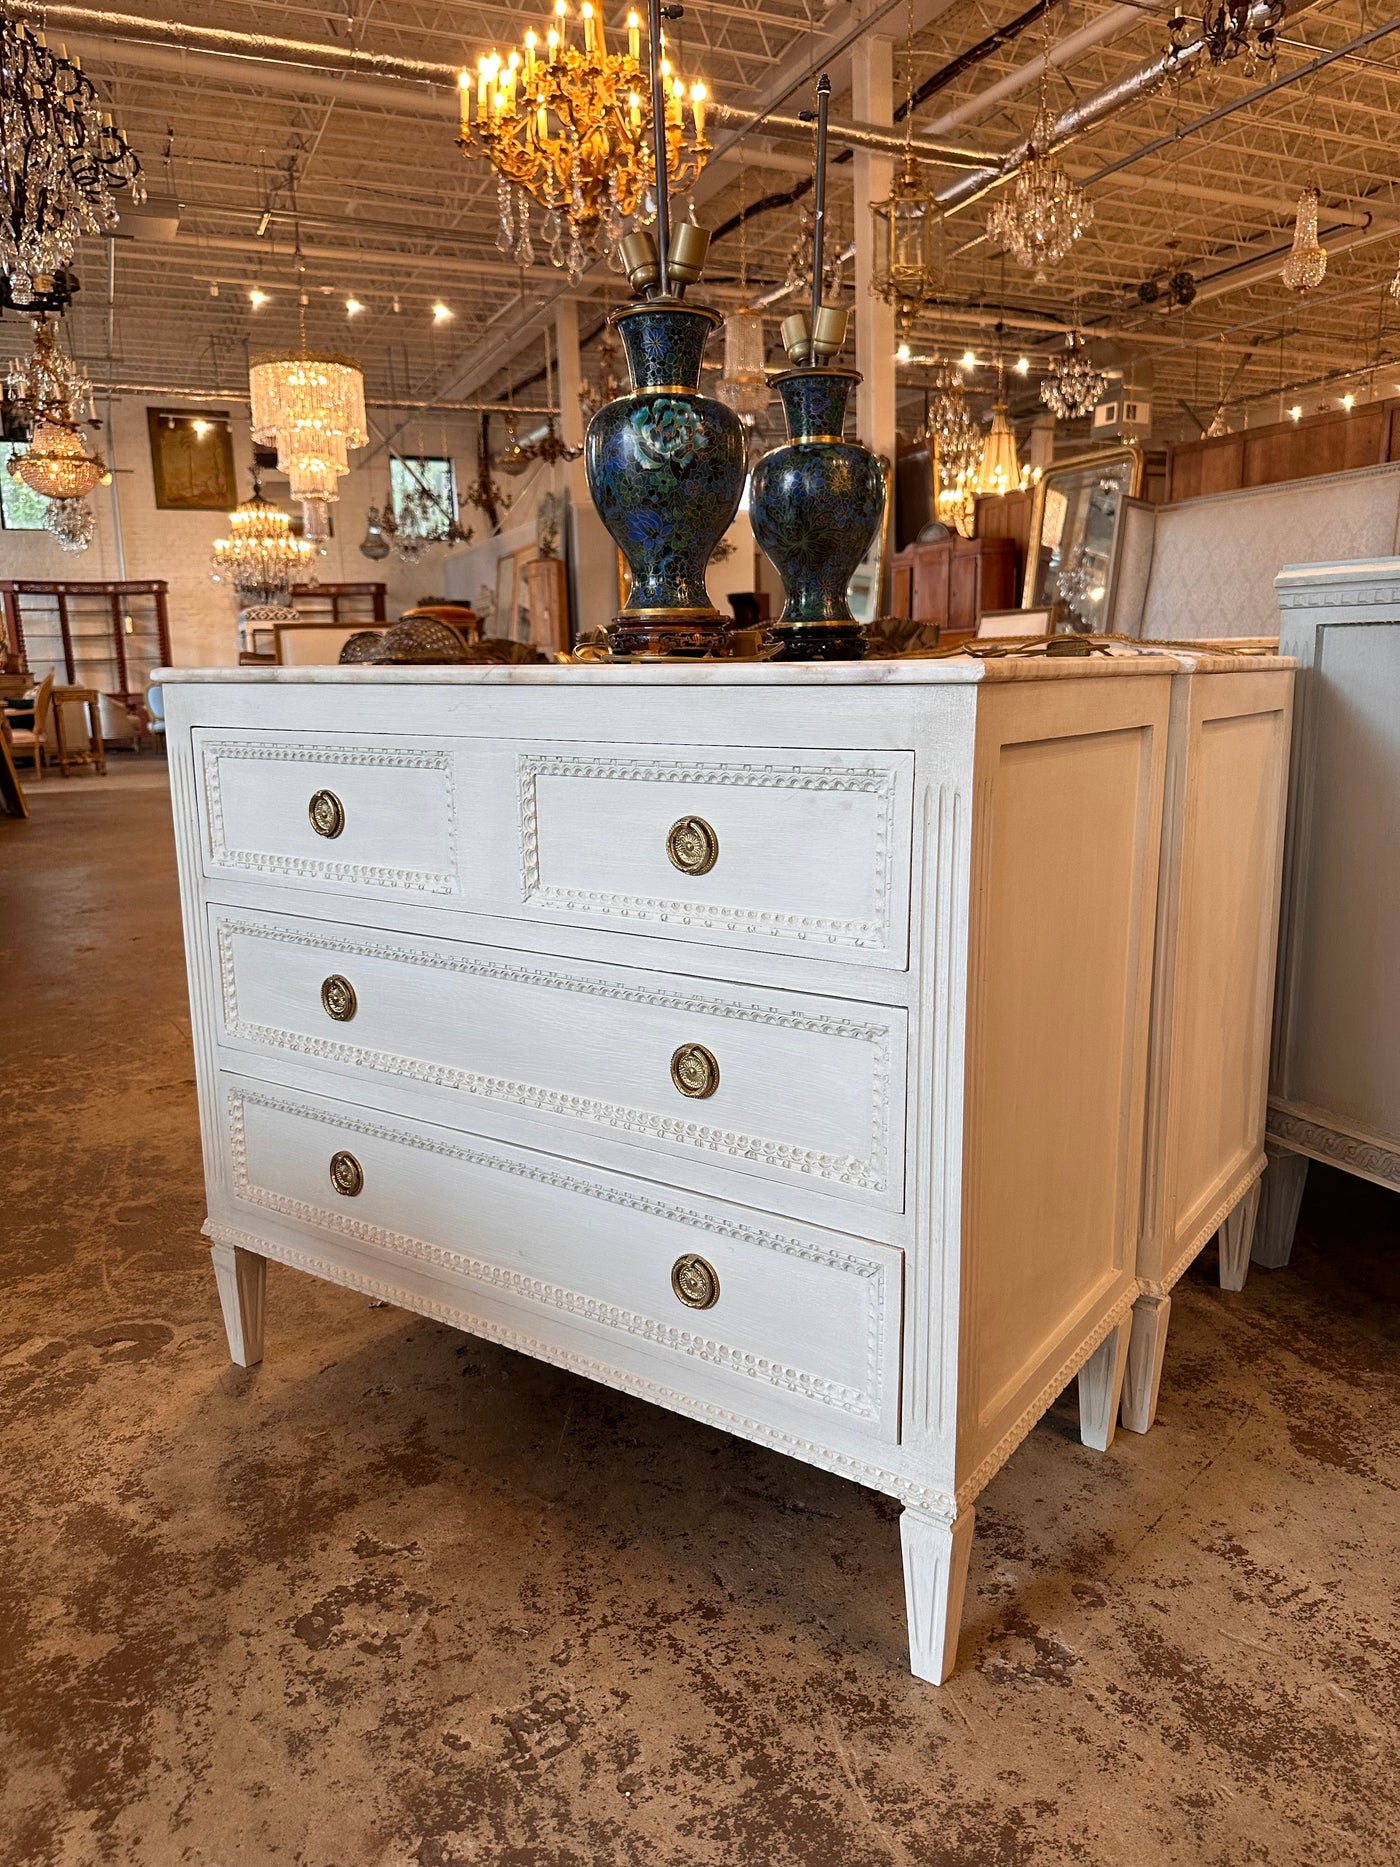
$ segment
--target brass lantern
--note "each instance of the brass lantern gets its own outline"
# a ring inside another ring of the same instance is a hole
[[[935,231],[941,214],[935,195],[924,187],[917,158],[906,149],[887,200],[873,203],[875,265],[871,288],[895,308],[900,337],[907,337],[919,306],[934,295],[939,285],[939,270],[935,255]]]

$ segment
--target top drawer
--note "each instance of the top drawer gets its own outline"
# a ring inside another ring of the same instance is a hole
[[[207,874],[287,878],[362,894],[455,901],[463,896],[458,827],[458,772],[451,742],[415,738],[396,741],[346,735],[338,741],[259,731],[233,736],[197,729],[194,738],[202,812],[203,865]]]
[[[585,749],[553,747],[516,753],[523,902],[531,916],[626,928],[665,936],[903,967],[907,954],[913,753],[719,748],[639,748],[606,745]]]
[[[269,730],[234,734],[195,729],[204,867],[209,877],[272,879],[347,894],[389,897],[501,917],[611,929],[699,943],[903,967],[907,959],[913,759],[911,752],[536,741],[481,735],[317,735]]]

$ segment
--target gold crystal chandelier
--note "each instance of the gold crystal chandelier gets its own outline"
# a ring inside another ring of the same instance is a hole
[[[1046,267],[1057,264],[1093,222],[1093,205],[1052,154],[1054,119],[1043,90],[1022,163],[992,208],[987,221],[987,237],[995,245],[1010,251],[1019,264],[1042,275]]]
[[[60,347],[55,327],[43,318],[35,318],[30,357],[13,361],[6,382],[7,395],[32,426],[32,439],[27,451],[12,453],[7,464],[10,475],[37,494],[52,499],[82,498],[100,484],[110,484],[111,475],[99,453],[90,449],[80,432],[80,424],[94,418],[91,388],[86,375]]]
[[[303,339],[302,354],[271,353],[257,356],[250,365],[251,426],[254,443],[277,446],[278,468],[289,476],[291,497],[309,503],[327,503],[339,499],[339,480],[349,471],[348,450],[364,446],[368,439],[362,370],[355,358],[329,353],[307,353]]]
[[[229,514],[229,536],[215,540],[212,558],[214,581],[230,581],[241,606],[286,604],[297,572],[305,568],[315,552],[313,543],[292,533],[290,517],[262,495],[260,481],[255,472],[253,496]]]
[[[608,51],[601,14],[590,0],[582,0],[575,23],[569,0],[554,0],[553,18],[541,44],[535,31],[526,31],[522,50],[480,55],[475,76],[459,72],[460,146],[465,155],[483,155],[496,170],[500,219],[497,246],[524,267],[534,262],[530,202],[544,209],[543,238],[551,261],[577,279],[600,236],[616,246],[630,217],[644,215],[647,194],[654,195],[649,86],[640,62],[641,20],[635,11],[627,16],[627,52]],[[673,193],[690,189],[703,169],[710,147],[705,134],[706,89],[702,82],[687,84],[672,68],[661,39],[660,73],[664,81],[667,182]]]

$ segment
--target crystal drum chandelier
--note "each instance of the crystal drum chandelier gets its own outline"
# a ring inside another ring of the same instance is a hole
[[[1053,139],[1054,119],[1042,95],[1027,146],[1025,160],[992,208],[987,221],[987,236],[993,244],[1008,249],[1022,266],[1036,269],[1037,275],[1062,260],[1093,221],[1093,205],[1050,152]]]
[[[307,567],[315,551],[312,542],[292,534],[290,517],[262,495],[260,481],[255,472],[253,496],[229,514],[230,535],[215,541],[212,558],[214,582],[230,581],[241,609],[254,605],[287,605],[298,573]]]
[[[724,323],[724,368],[717,390],[718,397],[751,429],[767,408],[771,396],[765,364],[765,343],[762,312],[754,309],[740,309],[726,315]]]
[[[940,282],[933,241],[940,211],[935,196],[923,186],[918,161],[907,149],[886,200],[870,204],[875,226],[872,290],[895,308],[899,337],[907,338],[919,306],[934,295]]]
[[[1108,385],[1108,376],[1095,368],[1089,358],[1086,341],[1078,331],[1071,331],[1066,337],[1066,350],[1052,366],[1040,386],[1041,400],[1059,420],[1068,420],[1087,415],[1095,408]]]
[[[362,370],[355,359],[335,354],[307,354],[303,345],[302,355],[265,354],[255,358],[250,367],[251,424],[254,443],[277,446],[278,468],[289,476],[291,496],[310,505],[332,502],[339,498],[339,480],[349,471],[348,450],[364,446],[368,439]]]
[[[92,394],[87,376],[60,347],[55,328],[44,318],[35,319],[30,357],[13,361],[5,384],[8,395],[32,428],[32,440],[27,450],[10,454],[8,473],[38,494],[51,499],[81,498],[100,484],[109,484],[112,477],[100,455],[90,449],[79,431],[81,422],[93,420]]]
[[[144,199],[140,163],[99,103],[96,90],[77,62],[51,50],[43,39],[0,7],[0,268],[9,280],[14,304],[24,306],[72,256],[80,235],[108,232],[117,220],[115,194],[130,187],[134,202]]]
[[[1319,192],[1315,185],[1308,185],[1299,197],[1292,249],[1284,263],[1281,276],[1288,289],[1299,294],[1305,293],[1320,284],[1327,270],[1327,253],[1318,240]]]
[[[654,195],[649,86],[640,61],[641,20],[634,11],[627,16],[627,51],[608,51],[601,14],[590,0],[582,0],[576,24],[568,0],[556,0],[543,46],[536,32],[526,32],[522,49],[479,56],[475,79],[465,70],[459,74],[460,147],[466,155],[484,155],[498,173],[499,248],[524,267],[534,261],[530,201],[544,209],[543,236],[551,262],[577,280],[600,235],[616,246],[630,218],[643,213],[647,193]],[[687,86],[663,54],[666,166],[671,191],[689,190],[700,175],[710,148],[705,133],[706,88],[700,81]]]

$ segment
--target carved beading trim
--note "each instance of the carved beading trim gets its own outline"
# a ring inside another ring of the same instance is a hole
[[[757,1443],[900,1500],[911,1507],[950,1517],[954,1511],[954,1498],[945,1491],[928,1487],[883,1467],[554,1343],[481,1317],[456,1304],[445,1303],[275,1239],[210,1219],[202,1229],[211,1242],[235,1246],[469,1333]]]
[[[1279,578],[1275,586],[1279,609],[1285,611],[1300,611],[1331,608],[1384,607],[1400,609],[1400,583],[1390,579],[1337,581],[1294,584]]]
[[[1230,1191],[1222,1196],[1208,1218],[1194,1228],[1189,1242],[1159,1280],[1144,1276],[1139,1280],[1142,1292],[1159,1297],[1167,1295],[1263,1173],[1266,1162],[1262,1154],[1252,1163],[1243,1179],[1233,1182]]]
[[[347,883],[421,894],[458,893],[456,797],[452,755],[447,749],[425,750],[395,746],[368,745],[360,747],[248,740],[204,740],[201,751],[211,862],[221,868]],[[250,760],[439,771],[443,775],[448,849],[452,866],[443,871],[409,869],[228,847],[222,788],[222,760]]]
[[[643,986],[619,979],[581,977],[468,953],[449,954],[403,943],[271,928],[257,921],[222,919],[216,925],[225,1026],[235,1036],[273,1048],[353,1064],[424,1083],[707,1150],[877,1193],[887,1190],[889,1170],[888,1091],[891,1078],[890,1026],[769,1005],[739,1005],[675,987]],[[289,945],[576,993],[581,995],[792,1029],[870,1044],[874,1057],[869,1158],[865,1160],[806,1148],[587,1097],[360,1046],[342,1039],[312,1036],[242,1019],[238,1007],[233,935],[285,942]]]
[[[369,1121],[338,1110],[331,1116],[311,1105],[230,1086],[227,1103],[233,1193],[248,1202],[430,1266],[466,1275],[515,1296],[530,1299],[830,1406],[860,1419],[879,1421],[882,1408],[886,1281],[881,1260],[822,1248],[803,1239],[730,1220],[710,1211],[683,1207],[622,1187],[588,1180],[530,1161]],[[863,1391],[590,1297],[561,1285],[335,1211],[286,1196],[252,1181],[248,1170],[245,1108],[249,1104],[336,1128],[337,1133],[355,1133],[645,1213],[665,1221],[845,1272],[863,1281],[866,1313],[866,1387]]]
[[[1118,1300],[1089,1336],[1061,1365],[971,1474],[958,1485],[956,1493],[957,1509],[962,1510],[975,1499],[1024,1440],[1068,1383],[1129,1313],[1139,1293],[1139,1287],[1135,1282]]]
[[[670,922],[705,928],[719,928],[836,946],[887,948],[892,934],[894,807],[899,773],[895,765],[845,769],[815,766],[768,766],[738,763],[518,754],[517,767],[520,814],[523,902],[555,911]],[[858,792],[882,802],[873,847],[878,915],[871,920],[799,915],[772,909],[749,909],[713,903],[544,886],[540,872],[538,780],[543,777],[830,792]]]
[[[1284,1147],[1335,1164],[1360,1176],[1400,1190],[1400,1151],[1378,1139],[1356,1135],[1324,1125],[1271,1102],[1267,1119],[1267,1139]]]

